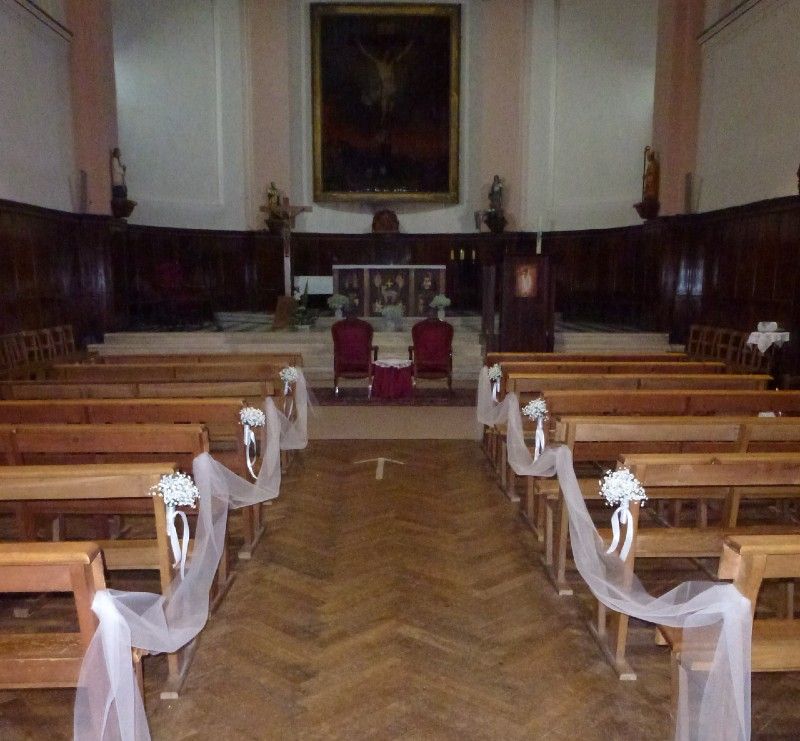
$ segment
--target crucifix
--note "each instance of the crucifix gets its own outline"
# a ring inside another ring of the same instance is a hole
[[[291,260],[291,231],[294,226],[295,220],[300,213],[313,211],[311,206],[291,206],[288,196],[284,196],[278,206],[269,196],[267,205],[261,206],[260,210],[267,213],[267,224],[272,232],[274,227],[280,228],[283,245],[284,282],[284,294],[288,297],[292,297],[291,275],[292,271]]]

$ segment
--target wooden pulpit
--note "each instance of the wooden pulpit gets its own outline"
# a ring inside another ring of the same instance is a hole
[[[500,321],[500,351],[552,351],[554,340],[554,281],[548,257],[539,255],[506,255],[503,261],[502,276],[502,297]]]

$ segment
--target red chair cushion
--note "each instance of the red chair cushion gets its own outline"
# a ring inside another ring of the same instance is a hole
[[[356,373],[362,373],[366,376],[370,375],[372,358],[371,354],[373,331],[372,325],[364,320],[356,318],[347,318],[333,324],[331,328],[334,346],[334,371],[336,375]]]
[[[451,367],[451,350],[454,331],[452,324],[434,319],[426,319],[412,326],[412,337],[414,348],[414,356],[417,372],[449,374]]]

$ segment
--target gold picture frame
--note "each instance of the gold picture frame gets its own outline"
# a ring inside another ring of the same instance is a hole
[[[313,3],[311,7],[313,146],[314,201],[323,202],[459,202],[459,132],[461,8],[457,4],[356,3]]]

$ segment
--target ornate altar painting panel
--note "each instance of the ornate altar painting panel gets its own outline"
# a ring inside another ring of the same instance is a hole
[[[407,201],[458,202],[460,5],[315,3],[311,7],[313,91],[314,195],[315,201]]]
[[[380,316],[382,307],[389,305],[397,305],[401,307],[403,315],[408,315],[409,299],[410,271],[406,268],[390,266],[384,269],[378,269],[374,268],[369,271],[369,316]]]

